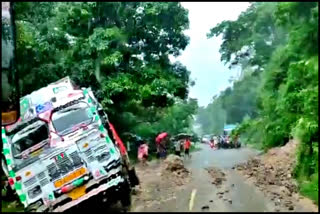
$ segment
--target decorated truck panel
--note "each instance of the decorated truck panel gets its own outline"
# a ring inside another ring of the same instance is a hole
[[[21,99],[21,117],[17,123],[11,126],[2,127],[3,154],[5,158],[2,165],[8,177],[9,184],[16,192],[25,207],[32,211],[63,211],[89,198],[109,189],[114,186],[117,190],[124,189],[123,194],[129,194],[128,181],[123,172],[122,166],[123,162],[120,151],[109,135],[110,134],[104,125],[98,111],[101,106],[94,97],[91,89],[75,90],[68,77],[59,81],[26,96]]]

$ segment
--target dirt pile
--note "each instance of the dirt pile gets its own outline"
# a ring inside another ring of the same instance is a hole
[[[291,211],[295,209],[295,205],[299,198],[297,195],[298,189],[296,182],[292,178],[292,174],[293,168],[295,164],[295,153],[297,142],[291,141],[285,145],[286,146],[271,149],[264,155],[258,158],[254,158],[243,164],[237,165],[235,168],[247,177],[251,179],[256,186],[262,191],[268,195],[274,202],[277,207],[285,207],[286,209]],[[276,211],[279,211],[280,209],[276,207]]]
[[[222,184],[225,180],[226,182],[225,174],[222,170],[212,167],[210,168],[206,168],[206,169],[210,175],[213,179],[212,184],[216,185],[217,187],[221,187]]]
[[[183,160],[178,156],[170,154],[166,159],[167,160],[164,160],[161,172],[161,175],[166,177],[170,177],[175,176],[172,178],[175,183],[180,186],[183,185],[188,181],[190,176],[190,172],[184,167]]]

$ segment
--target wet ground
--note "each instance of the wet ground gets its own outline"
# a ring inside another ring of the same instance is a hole
[[[228,212],[238,211],[257,212],[271,211],[271,205],[261,192],[257,191],[255,187],[246,183],[244,178],[231,169],[235,165],[246,161],[251,158],[259,154],[260,152],[247,148],[220,150],[212,150],[208,145],[200,144],[201,151],[192,153],[192,157],[190,159],[186,158],[184,161],[185,167],[191,171],[191,178],[189,183],[178,189],[171,189],[175,193],[171,200],[163,201],[156,203],[151,203],[151,205],[137,208],[134,202],[131,211],[159,211],[168,212],[172,211],[183,212],[190,211],[190,200],[192,191],[196,192],[195,193],[193,205],[191,211],[207,211],[211,212],[215,211],[219,212],[223,211]],[[226,181],[219,187],[212,184],[212,178],[206,169],[209,167],[214,167],[222,169],[226,174]],[[227,191],[222,195],[217,195],[221,191]],[[157,166],[153,164],[152,169],[156,168]]]
[[[213,150],[208,145],[200,144],[201,151],[194,152],[189,160],[187,157],[184,161],[185,167],[191,172],[191,176],[188,182],[182,186],[171,184],[170,178],[166,180],[161,176],[159,163],[155,162],[150,163],[148,167],[137,167],[137,172],[142,181],[140,193],[133,196],[133,203],[130,211],[150,212],[154,211],[159,212],[187,212],[191,211],[196,212],[274,212],[276,209],[273,202],[262,192],[245,178],[236,171],[232,169],[235,165],[245,162],[251,158],[260,154],[261,152],[249,148]],[[213,180],[207,169],[213,167],[224,172],[225,178],[221,185],[216,185]],[[195,197],[191,199],[192,191]]]
[[[208,145],[202,144],[200,145],[201,150],[196,152],[191,153],[191,158],[184,158],[184,166],[192,173],[183,181],[179,181],[175,176],[169,177],[163,176],[161,169],[162,163],[155,161],[150,162],[147,167],[136,165],[136,170],[141,183],[140,187],[136,189],[132,197],[132,205],[129,211],[134,212],[233,212],[274,212],[276,209],[273,202],[262,192],[237,171],[232,169],[235,165],[246,162],[247,160],[260,154],[261,152],[249,148],[213,150]],[[96,203],[92,203],[96,208],[105,212],[125,212],[119,203],[110,207]],[[212,167],[224,173],[224,179],[220,185],[215,184],[213,176],[208,170]],[[82,206],[80,210],[92,210],[92,206]],[[309,211],[301,208],[294,211]],[[283,212],[289,210],[279,210]],[[193,199],[190,198],[193,193]]]

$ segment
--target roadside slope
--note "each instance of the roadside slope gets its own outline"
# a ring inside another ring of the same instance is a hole
[[[258,157],[254,158],[243,164],[240,164],[235,167],[238,172],[246,177],[248,181],[253,183],[273,201],[276,207],[276,211],[298,211],[307,210],[313,212],[317,212],[319,207],[310,200],[302,196],[298,193],[298,187],[297,183],[291,174],[296,163],[296,152],[298,141],[292,140],[282,147],[271,148],[267,153]]]

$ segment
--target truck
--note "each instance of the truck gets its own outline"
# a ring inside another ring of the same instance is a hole
[[[130,163],[125,147],[116,132],[114,126],[110,122],[100,103],[96,100],[91,88],[77,88],[68,76],[60,80],[20,98],[20,119],[13,125],[2,127],[2,140],[3,144],[2,157],[2,169],[8,180],[8,184],[19,198],[26,211],[35,211],[62,212],[74,207],[91,198],[95,198],[104,202],[108,201],[112,203],[118,201],[125,207],[129,207],[131,202],[130,198],[132,187],[139,184],[134,168]]]
[[[231,139],[231,135],[230,137],[232,131],[238,126],[233,124],[227,124],[229,125],[225,125],[224,128],[223,133],[224,137],[224,141],[225,141],[223,146],[221,147],[226,148],[240,148],[241,146],[241,144],[237,136],[235,139]]]

